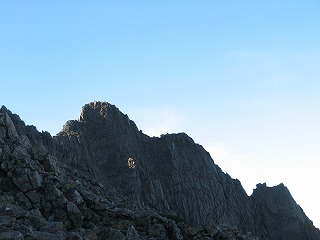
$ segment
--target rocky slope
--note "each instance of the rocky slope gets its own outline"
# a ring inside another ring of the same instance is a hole
[[[95,102],[83,106],[79,120],[67,122],[60,133],[53,138],[47,132],[39,133],[35,127],[25,125],[18,116],[3,107],[0,111],[0,239],[232,239],[257,239],[255,235],[263,239],[320,239],[320,233],[295,202],[286,188],[282,185],[271,188],[259,184],[251,197],[247,196],[240,183],[223,172],[213,161],[208,153],[185,134],[164,135],[159,138],[151,138],[141,132],[131,120],[114,106],[107,103]]]

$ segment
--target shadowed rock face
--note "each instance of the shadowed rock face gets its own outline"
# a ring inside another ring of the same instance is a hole
[[[60,133],[53,139],[48,132],[40,133],[32,126],[26,126],[17,115],[13,114],[3,106],[0,111],[0,239],[164,239],[259,239],[251,236],[255,235],[263,239],[320,239],[320,234],[293,199],[288,190],[282,185],[270,188],[260,184],[250,198],[247,196],[239,181],[232,178],[215,165],[209,154],[184,133],[163,135],[159,138],[151,138],[141,132],[130,119],[110,103],[94,102],[83,106],[79,120],[67,122]],[[254,233],[244,235],[240,233],[249,231]]]
[[[247,196],[239,181],[222,172],[204,149],[184,133],[163,135],[159,138],[155,137],[150,138],[137,129],[136,125],[127,116],[123,114],[114,106],[107,103],[95,102],[85,105],[82,109],[80,119],[76,121],[69,121],[55,139],[60,147],[63,146],[59,152],[64,153],[59,158],[78,169],[93,175],[100,181],[109,183],[124,195],[132,199],[146,204],[166,214],[177,216],[194,226],[199,226],[208,223],[216,225],[222,223],[238,226],[242,231],[253,231],[257,236],[261,232],[265,239],[278,239],[282,236],[286,239],[289,230],[292,234],[291,239],[300,239],[296,233],[306,234],[312,239],[316,239],[318,232],[304,214],[281,210],[278,215],[285,214],[284,218],[271,214],[267,214],[265,210],[269,205],[276,204],[274,199],[263,195],[267,193],[257,189],[251,197]],[[286,199],[281,201],[291,201],[294,209],[299,209],[286,188],[278,191],[276,186],[274,195],[280,197],[286,195]],[[310,231],[305,232],[305,226],[298,227],[296,221],[288,221],[292,218],[304,220]],[[134,160],[135,168],[129,168],[127,164],[129,158]],[[273,223],[281,221],[282,225]]]
[[[189,239],[193,236],[186,231],[181,232],[181,228],[188,229],[183,222],[178,229],[176,222],[166,218],[147,206],[129,201],[117,193],[112,186],[102,184],[70,167],[61,161],[57,161],[57,154],[56,144],[48,132],[40,133],[32,126],[26,126],[19,116],[12,113],[3,106],[0,110],[0,239],[17,240],[33,240],[37,239],[56,240],[85,239],[95,240],[116,239]],[[199,234],[197,230],[189,229],[190,233]]]
[[[231,179],[228,175],[224,174],[219,167],[215,165],[209,154],[184,133],[163,135],[159,138],[150,138],[138,130],[135,124],[131,121],[114,106],[107,103],[94,102],[83,107],[79,121],[72,121],[67,123],[55,139],[61,145],[66,147],[64,151],[71,154],[59,157],[75,167],[91,173],[100,181],[107,182],[113,185],[124,195],[135,201],[141,201],[167,214],[174,215],[186,220],[191,224],[195,226],[203,224],[210,220],[216,224],[223,223],[236,225],[247,231],[254,224],[249,199],[238,180]],[[132,158],[135,162],[135,168],[128,168],[128,158]],[[74,149],[70,153],[69,149]]]
[[[319,239],[319,231],[315,231],[313,224],[307,217],[292,197],[288,189],[283,184],[273,187],[268,187],[264,184],[258,184],[251,197],[255,214],[256,225],[260,234],[258,235],[263,239],[277,239],[281,240],[290,239]]]

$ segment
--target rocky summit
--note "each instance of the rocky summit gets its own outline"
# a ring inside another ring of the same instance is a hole
[[[68,240],[79,239],[196,239],[289,240],[320,240],[320,232],[307,217],[283,184],[273,187],[268,187],[264,184],[258,184],[252,195],[248,196],[237,179],[233,179],[216,165],[208,153],[201,145],[197,144],[186,133],[168,134],[159,137],[149,137],[139,130],[133,121],[113,105],[103,102],[92,102],[83,107],[78,120],[67,121],[60,133],[53,137],[47,132],[38,132],[34,126],[26,126],[19,116],[11,113],[4,105],[0,111],[0,239],[20,240],[25,239]]]

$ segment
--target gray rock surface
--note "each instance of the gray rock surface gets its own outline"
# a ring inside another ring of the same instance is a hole
[[[68,121],[61,132],[55,138],[62,148],[59,152],[64,153],[58,157],[75,168],[93,175],[97,180],[111,184],[125,196],[128,196],[130,200],[143,202],[156,209],[166,214],[179,217],[186,220],[193,226],[204,224],[210,219],[215,219],[215,224],[224,223],[240,226],[245,232],[253,225],[253,221],[249,199],[238,180],[234,180],[227,175],[214,163],[209,154],[184,133],[163,135],[159,138],[151,138],[140,132],[134,123],[114,106],[107,103],[96,102],[83,106],[79,121]],[[135,168],[128,167],[128,159],[133,159]]]
[[[282,185],[271,188],[259,185],[251,197],[247,196],[239,181],[232,178],[215,165],[209,154],[184,133],[163,135],[159,138],[151,138],[141,132],[131,120],[114,106],[107,103],[95,102],[83,106],[79,121],[68,121],[61,132],[53,139],[48,132],[38,132],[35,127],[25,125],[18,115],[13,114],[3,106],[0,111],[0,239],[232,239],[263,239],[320,239],[320,234],[293,199],[287,189]]]
[[[23,240],[24,238],[22,234],[18,231],[8,231],[0,234],[0,239],[5,240]]]
[[[288,189],[283,184],[273,187],[267,187],[266,184],[258,184],[251,197],[255,212],[256,226],[259,226],[259,234],[262,239],[277,239],[281,240],[290,239],[320,239],[319,235],[319,231],[315,231],[313,224],[306,216],[301,208],[292,197]]]
[[[156,225],[160,225],[165,229],[177,228],[176,223],[162,216],[154,210],[138,202],[134,203],[120,195],[112,186],[99,183],[94,179],[80,173],[71,166],[57,160],[57,152],[55,140],[46,132],[40,133],[33,126],[26,126],[17,115],[13,114],[3,106],[0,111],[0,225],[0,239],[64,239],[126,239],[126,236],[131,237],[142,235],[141,239],[152,239],[154,234],[151,230]]]

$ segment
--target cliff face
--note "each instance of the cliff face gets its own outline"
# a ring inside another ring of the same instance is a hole
[[[266,192],[257,189],[251,198],[247,196],[240,182],[223,173],[204,149],[184,133],[163,135],[159,138],[155,137],[151,138],[138,131],[137,127],[127,116],[123,114],[114,106],[107,103],[95,102],[84,106],[79,120],[68,122],[55,139],[59,146],[65,146],[59,152],[67,152],[58,158],[75,167],[92,174],[100,181],[109,183],[124,195],[133,200],[145,203],[161,212],[181,218],[193,226],[198,226],[210,223],[216,225],[222,223],[238,226],[242,231],[252,231],[257,235],[262,234],[263,239],[286,239],[289,231],[291,239],[301,239],[299,233],[310,237],[305,239],[319,239],[319,231],[315,229],[309,219],[302,213],[281,210],[275,214],[268,214],[266,210],[270,204],[276,205],[280,208],[281,204],[276,204],[279,199],[290,202],[293,209],[299,209],[286,189],[277,190],[278,186],[273,189],[275,198],[271,198]],[[134,164],[132,168],[128,166],[128,158],[133,160]],[[281,220],[281,225],[275,224]],[[284,200],[282,194],[287,196]]]
[[[91,173],[100,181],[109,183],[117,189],[124,195],[135,201],[141,201],[155,208],[164,213],[177,216],[187,221],[194,226],[202,225],[210,220],[215,224],[224,223],[239,226],[246,231],[252,228],[253,220],[249,199],[238,180],[231,179],[228,175],[224,174],[219,167],[215,165],[209,154],[184,133],[168,135],[164,135],[159,138],[151,138],[138,131],[136,125],[131,121],[114,106],[109,104],[96,102],[83,107],[79,121],[72,121],[67,123],[55,139],[61,146],[65,146],[65,150],[60,151],[70,153],[59,157],[75,167]],[[134,169],[128,166],[128,158],[134,159]]]
[[[264,184],[258,184],[251,197],[255,214],[256,228],[259,233],[260,238],[265,239],[277,239],[281,240],[292,239],[320,239],[319,230],[315,230],[311,221],[307,217],[292,197],[289,191],[283,184],[273,187],[268,187]]]
[[[69,240],[73,239],[84,240],[102,240],[109,239],[113,240],[136,239],[180,239],[193,237],[186,230],[183,234],[173,220],[165,218],[152,209],[139,203],[134,203],[118,194],[112,186],[102,184],[70,167],[57,159],[57,154],[56,144],[48,132],[40,133],[32,126],[26,126],[19,116],[12,113],[3,106],[0,110],[0,240]],[[191,229],[189,232],[199,233]],[[217,229],[213,234],[218,234]]]
[[[96,102],[85,105],[82,109],[79,120],[68,121],[58,135],[52,138],[49,133],[39,133],[35,127],[25,125],[18,116],[3,107],[0,111],[0,199],[0,239],[76,239],[120,239],[255,239],[254,234],[262,239],[320,239],[320,233],[295,202],[287,189],[282,185],[270,188],[260,184],[250,198],[247,196],[239,181],[232,178],[215,165],[209,154],[184,133],[163,135],[159,138],[149,137],[141,132],[131,120],[114,106],[107,103]],[[244,235],[239,232],[249,232],[253,233]]]

